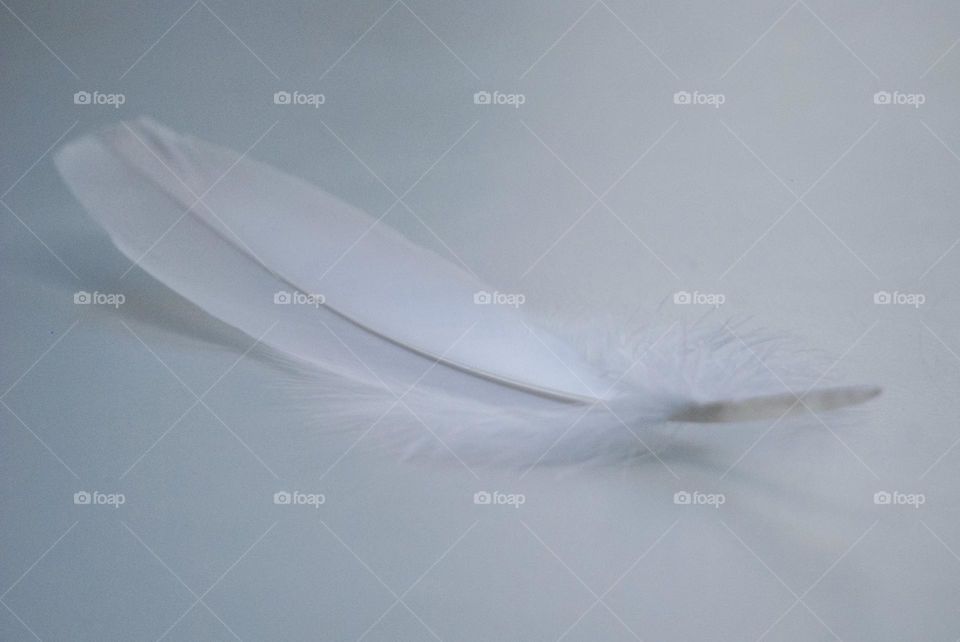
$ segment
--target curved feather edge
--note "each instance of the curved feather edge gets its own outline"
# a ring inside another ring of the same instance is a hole
[[[880,391],[871,387],[820,388],[797,397],[782,390],[805,390],[815,381],[804,361],[775,339],[726,326],[648,327],[629,332],[593,323],[574,331],[568,325],[549,333],[517,311],[471,305],[474,292],[488,288],[443,259],[413,245],[393,230],[316,188],[231,151],[174,133],[146,118],[86,136],[57,151],[56,165],[74,194],[131,261],[211,315],[250,335],[309,373],[311,405],[322,422],[374,433],[407,455],[437,454],[477,463],[498,462],[525,465],[630,457],[663,448],[678,423],[742,422],[793,414],[799,409],[826,411],[866,401]],[[275,305],[277,292],[314,293],[325,289],[333,294],[327,305]],[[368,241],[358,258],[341,258]]]

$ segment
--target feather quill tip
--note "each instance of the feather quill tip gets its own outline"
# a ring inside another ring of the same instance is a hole
[[[813,412],[834,410],[863,403],[880,395],[883,389],[877,386],[861,385],[825,388],[810,391],[800,396],[789,393],[766,395],[737,400],[724,401],[701,404],[691,404],[669,417],[669,421],[696,423],[723,423],[778,418],[804,410]]]

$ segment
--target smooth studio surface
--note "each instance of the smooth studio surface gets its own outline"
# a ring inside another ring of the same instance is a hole
[[[960,637],[957,386],[960,381],[958,314],[960,127],[957,120],[960,9],[945,1],[911,6],[811,1],[700,6],[606,1],[538,4],[398,2],[286,3],[270,11],[249,2],[37,4],[8,0],[0,10],[3,73],[0,234],[0,420],[3,487],[0,543],[0,639],[224,639],[953,640]],[[523,293],[528,314],[615,318],[621,324],[738,320],[795,336],[824,355],[822,371],[844,383],[881,384],[885,394],[842,419],[819,413],[798,422],[682,426],[670,448],[624,467],[500,469],[404,462],[375,448],[391,416],[372,428],[323,425],[312,418],[313,395],[234,334],[154,282],[113,248],[55,174],[51,151],[87,131],[141,114],[266,162],[334,194],[509,294]]]

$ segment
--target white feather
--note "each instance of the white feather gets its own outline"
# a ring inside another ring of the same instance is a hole
[[[209,313],[308,368],[317,391],[314,405],[326,420],[377,432],[408,455],[440,453],[477,462],[500,461],[521,464],[630,456],[660,447],[676,422],[740,421],[785,415],[799,408],[827,410],[865,401],[879,392],[873,387],[808,390],[812,379],[793,372],[794,358],[777,355],[777,344],[706,326],[610,332],[593,327],[575,337],[568,331],[548,332],[511,306],[475,304],[474,295],[491,289],[445,259],[414,245],[391,228],[313,186],[226,149],[173,132],[146,118],[88,135],[58,150],[56,164],[74,194],[106,231],[121,252],[154,277]],[[324,304],[276,304],[275,295],[282,292],[324,297]]]

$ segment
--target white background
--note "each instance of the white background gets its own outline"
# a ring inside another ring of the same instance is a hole
[[[0,8],[2,241],[0,415],[2,490],[0,639],[374,639],[955,640],[960,634],[960,550],[958,265],[960,6],[950,2],[514,2],[253,2],[6,2]],[[418,242],[467,266],[502,291],[525,293],[531,314],[612,315],[626,324],[701,317],[708,309],[673,305],[676,290],[723,293],[727,301],[709,320],[746,319],[755,327],[791,334],[825,355],[842,381],[881,384],[885,395],[848,419],[809,416],[797,424],[685,427],[661,458],[601,469],[468,470],[458,464],[408,464],[376,451],[376,431],[361,440],[312,419],[311,404],[254,351],[238,361],[251,342],[209,320],[134,268],[92,224],[55,174],[49,150],[94,127],[141,114],[279,166],[378,216]],[[124,293],[121,311],[72,304],[77,290]],[[273,505],[273,492],[295,489],[327,496],[321,508]],[[483,490],[525,494],[521,508],[473,505],[473,493]],[[121,508],[73,505],[80,490],[125,494]],[[272,104],[278,90],[325,94],[321,108]],[[473,93],[481,90],[524,94],[523,106],[474,105]],[[125,94],[122,108],[73,104],[76,91]],[[674,505],[680,490],[725,494],[723,507]],[[924,494],[922,507],[874,505],[877,491]],[[922,307],[873,304],[880,290],[924,294]],[[723,94],[722,107],[674,104],[677,91]],[[924,94],[924,105],[876,105],[876,91]]]

